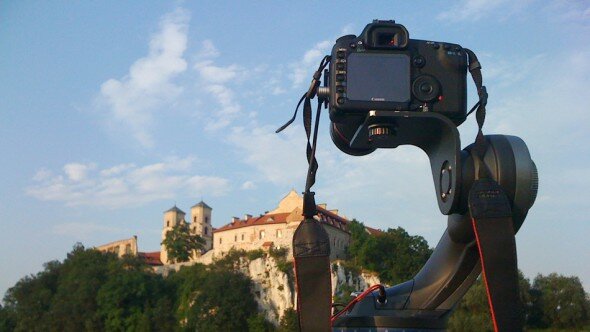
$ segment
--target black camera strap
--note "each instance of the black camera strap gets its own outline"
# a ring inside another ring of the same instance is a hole
[[[299,106],[303,103],[303,122],[307,138],[307,148],[306,152],[308,163],[308,170],[305,189],[303,196],[303,215],[304,219],[297,228],[293,237],[293,251],[297,293],[297,309],[299,317],[300,331],[329,331],[331,327],[331,277],[329,257],[330,253],[330,242],[327,232],[316,218],[317,208],[315,203],[314,194],[311,189],[315,182],[318,165],[315,155],[317,146],[317,140],[322,101],[318,101],[312,138],[312,115],[311,100],[316,96],[322,72],[330,61],[330,57],[326,56],[322,60],[317,70],[314,74],[309,89],[301,98],[298,103],[293,117],[284,125],[276,131],[278,133],[287,127],[295,120]]]
[[[468,114],[473,112],[477,107],[476,116],[478,131],[474,145],[470,152],[474,162],[475,170],[475,180],[468,194],[468,205],[472,220],[472,224],[480,257],[483,279],[487,294],[490,311],[495,331],[522,331],[524,323],[521,311],[522,306],[520,301],[515,236],[510,203],[506,194],[499,184],[493,179],[490,172],[483,161],[488,147],[488,143],[483,135],[482,128],[485,120],[487,99],[487,91],[482,84],[481,65],[472,51],[465,49],[469,59],[469,69],[475,83],[479,97],[479,101]]]

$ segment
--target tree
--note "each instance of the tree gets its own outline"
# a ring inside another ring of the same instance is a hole
[[[296,310],[292,309],[286,309],[282,318],[281,318],[278,331],[281,332],[296,332],[300,331],[298,316],[298,314]]]
[[[532,302],[535,315],[531,317],[531,325],[538,327],[565,328],[579,328],[587,324],[590,318],[590,302],[578,277],[568,277],[554,273],[544,276],[539,274],[534,280],[532,290]]]
[[[265,318],[264,314],[260,313],[256,314],[258,315],[254,315],[248,318],[247,322],[248,324],[248,332],[273,332],[275,329],[273,325],[269,322]]]
[[[165,239],[161,243],[166,247],[166,251],[170,260],[174,262],[185,262],[189,260],[194,251],[203,250],[205,242],[204,239],[197,235],[191,234],[188,225],[182,222],[173,227],[171,230],[167,231]]]
[[[205,267],[199,263],[189,267],[184,267],[177,273],[170,277],[175,284],[178,291],[177,318],[181,323],[183,331],[241,331],[248,325],[248,318],[257,315],[257,305],[251,292],[252,284],[251,280],[238,272],[227,269],[225,265],[219,266],[214,265]]]
[[[348,249],[348,257],[355,266],[377,272],[382,282],[390,284],[397,284],[412,278],[420,269],[428,259],[432,252],[424,238],[420,236],[410,236],[403,228],[389,229],[385,232],[379,235],[372,236],[366,233],[364,225],[354,219],[349,226],[349,230],[351,233],[351,243]]]
[[[108,278],[97,293],[98,314],[103,322],[106,330],[117,331],[133,331],[166,330],[175,325],[173,302],[174,289],[168,287],[163,277],[146,270],[145,263],[134,257],[125,257],[114,264],[110,270]]]
[[[40,331],[47,330],[50,325],[50,318],[49,311],[58,286],[58,282],[61,272],[62,267],[60,262],[52,261],[44,264],[44,270],[34,275],[27,276],[18,281],[15,286],[11,287],[7,292],[4,298],[5,306],[3,310],[5,316],[8,321],[2,324],[10,325],[16,331]]]

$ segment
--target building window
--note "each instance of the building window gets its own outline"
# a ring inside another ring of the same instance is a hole
[[[222,242],[222,238],[220,236],[219,240],[219,244],[223,243]]]
[[[205,227],[204,230],[204,234],[207,235],[208,235],[208,227]]]
[[[125,249],[125,254],[130,255],[132,253],[131,250],[131,246],[130,244],[126,244]]]
[[[234,242],[237,242],[237,235],[235,235],[234,238]]]
[[[193,221],[194,222],[196,223],[197,219],[196,216],[194,216]]]
[[[209,223],[209,217],[205,217],[205,223]]]
[[[280,229],[276,231],[276,237],[278,238],[282,238],[283,234],[282,233],[282,229],[281,231]]]
[[[244,234],[241,234],[241,240],[244,241]]]
[[[259,239],[263,239],[265,236],[265,231],[263,230],[262,229],[259,233]]]
[[[167,227],[170,227],[170,222],[168,219],[167,223]]]

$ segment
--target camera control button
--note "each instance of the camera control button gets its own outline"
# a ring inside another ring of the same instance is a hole
[[[413,65],[416,67],[420,68],[424,66],[425,64],[425,60],[423,56],[417,55],[419,56],[414,57],[412,61]]]
[[[336,66],[337,70],[344,70],[345,68],[345,64],[343,63],[337,63]]]
[[[343,51],[337,51],[337,58],[343,59],[345,56],[345,52]]]
[[[337,74],[336,76],[336,80],[339,81],[344,81],[345,79],[345,75],[343,74]]]
[[[438,81],[434,77],[427,75],[422,75],[415,79],[412,85],[412,92],[417,99],[423,102],[428,102],[432,101],[438,97],[440,93],[440,85]]]

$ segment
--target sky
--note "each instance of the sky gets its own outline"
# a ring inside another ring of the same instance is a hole
[[[217,228],[229,222],[232,216],[256,215],[272,209],[292,189],[302,192],[306,175],[305,136],[300,120],[279,135],[273,131],[290,118],[299,96],[304,92],[317,65],[341,34],[358,34],[374,19],[394,19],[408,28],[411,38],[457,43],[474,51],[482,62],[484,82],[490,94],[485,134],[517,135],[526,142],[540,172],[540,193],[517,237],[520,269],[530,278],[552,272],[581,277],[587,292],[590,288],[590,206],[587,202],[590,183],[590,110],[586,98],[590,84],[590,4],[586,1],[550,1],[466,0],[448,1],[282,1],[93,1],[0,1],[0,295],[26,275],[42,270],[44,262],[63,259],[77,241],[89,247],[137,235],[141,251],[159,251],[163,212],[175,204],[186,212],[201,199],[213,208],[212,224]],[[423,235],[433,248],[446,227],[446,218],[438,210],[427,156],[415,147],[380,150],[362,158],[345,155],[332,144],[328,131],[329,118],[324,112],[319,138],[316,201],[378,229],[403,227],[412,235]],[[477,130],[474,118],[469,118],[460,128],[463,147],[471,143]],[[469,79],[469,105],[475,104],[474,87]]]

